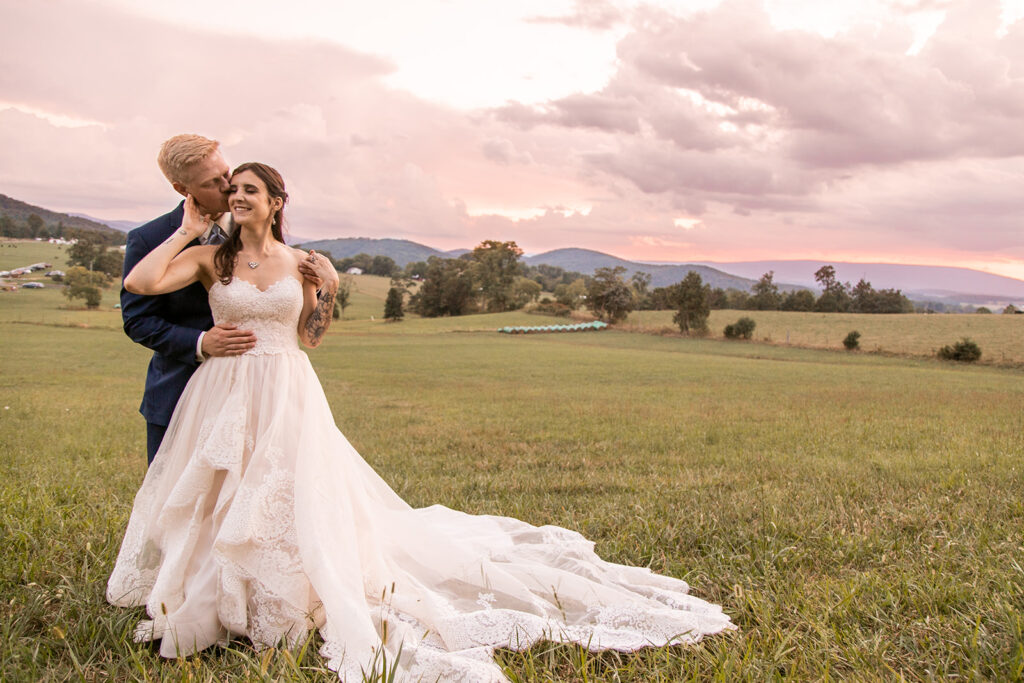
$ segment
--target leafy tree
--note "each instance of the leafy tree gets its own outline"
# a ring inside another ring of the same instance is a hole
[[[108,248],[106,244],[99,240],[90,236],[81,235],[77,238],[77,242],[69,247],[67,259],[69,265],[83,267],[87,270],[101,272],[111,277],[118,277],[122,274],[124,257],[119,250]]]
[[[770,271],[762,275],[762,276],[752,288],[753,296],[747,301],[747,307],[756,310],[776,310],[780,307],[781,299],[778,287],[773,283],[774,271]]]
[[[351,257],[343,258],[335,262],[336,269],[340,272],[345,272],[354,267],[359,268],[362,273],[369,274],[373,266],[374,258],[364,252]]]
[[[369,269],[365,271],[369,274],[386,277],[392,277],[397,274],[400,270],[392,258],[381,255],[373,256]]]
[[[718,310],[726,308],[728,303],[728,299],[726,291],[721,287],[711,289],[708,300],[710,309],[714,310]]]
[[[815,298],[812,292],[804,289],[789,292],[784,296],[780,306],[780,310],[793,311],[810,311],[814,310],[815,304]]]
[[[822,294],[818,299],[815,306],[815,310],[823,312],[837,312],[847,310],[850,298],[846,286],[837,281],[834,267],[830,265],[824,265],[815,272],[815,279],[822,288]]]
[[[836,278],[835,268],[830,265],[824,265],[815,272],[815,279],[819,284],[823,292],[835,291],[840,285]]]
[[[734,288],[730,288],[726,291],[727,303],[726,308],[736,310],[743,310],[748,308],[747,303],[749,296],[747,292]]]
[[[516,308],[521,308],[531,301],[535,301],[539,298],[542,291],[542,285],[534,280],[524,277],[517,277],[514,286],[514,300]]]
[[[632,275],[630,280],[636,300],[636,308],[642,310],[649,310],[651,307],[651,300],[649,287],[652,277],[650,274],[642,271],[635,271]]]
[[[624,282],[622,275],[627,271],[623,266],[617,266],[613,268],[604,267],[597,269],[588,286],[587,293],[587,307],[595,316],[610,323],[615,323],[625,319],[634,308],[635,304],[631,287]]]
[[[909,313],[914,313],[914,306],[912,301],[908,298],[898,289],[882,289],[875,292],[876,312],[884,314]]]
[[[400,321],[404,316],[403,304],[404,292],[402,288],[395,286],[391,286],[388,291],[385,303],[384,312],[384,319],[392,321]]]
[[[992,314],[992,310],[987,307],[983,306],[978,308],[975,312],[978,314]]]
[[[560,284],[555,287],[553,291],[557,302],[574,310],[578,308],[586,298],[587,290],[587,285],[585,279],[581,277],[568,284]]]
[[[875,313],[878,305],[876,293],[869,282],[862,277],[850,291],[851,300],[849,310],[853,312],[866,313]]]
[[[898,313],[913,312],[913,304],[898,289],[886,289],[875,291],[870,284],[862,278],[850,291],[849,310],[853,312],[866,313]]]
[[[453,316],[466,314],[472,310],[474,289],[473,276],[473,263],[465,259],[446,259],[432,255],[428,260],[424,279],[419,289],[409,302],[410,309],[425,317]]]
[[[493,240],[485,240],[470,253],[474,266],[474,279],[485,310],[496,312],[511,310],[516,307],[514,285],[521,270],[519,260],[523,253],[514,241],[504,242]]]
[[[707,332],[707,322],[710,312],[709,300],[711,289],[709,285],[704,284],[700,275],[695,271],[689,271],[684,279],[671,288],[671,299],[673,306],[676,310],[673,321],[683,333],[703,334]]]
[[[44,220],[38,215],[32,212],[28,217],[26,221],[30,236],[34,238],[39,236],[45,228]]]
[[[69,301],[80,298],[85,301],[87,308],[93,309],[99,307],[101,300],[102,290],[110,284],[110,279],[106,274],[98,271],[92,271],[81,266],[74,266],[67,271],[65,277],[65,287],[63,292]]]
[[[1002,311],[1003,314],[1016,314],[1018,309],[1012,304],[1008,304]]]
[[[652,289],[648,296],[648,302],[649,310],[668,310],[674,308],[672,291],[674,286],[667,287],[659,287]]]
[[[637,271],[632,274],[631,279],[632,286],[638,293],[643,294],[647,292],[652,279],[652,276],[648,273],[641,271]]]
[[[335,299],[335,308],[333,318],[338,319],[343,317],[345,308],[350,304],[354,280],[351,275],[341,275],[339,278],[339,284]]]
[[[415,279],[421,279],[425,277],[427,269],[427,263],[424,261],[418,261],[416,262],[411,262],[407,264],[403,272],[405,277]]]
[[[523,275],[541,284],[543,291],[554,292],[559,285],[568,285],[577,279],[582,278],[582,274],[572,271],[566,271],[560,267],[543,264],[533,266],[521,264]]]
[[[855,330],[850,332],[849,332],[842,342],[844,347],[850,352],[859,348],[859,341],[861,334]]]

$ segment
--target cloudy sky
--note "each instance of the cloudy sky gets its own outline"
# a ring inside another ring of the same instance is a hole
[[[963,265],[1024,279],[1024,0],[389,0],[354,2],[338,0],[178,0],[168,4],[129,0],[0,0],[0,192],[50,208],[112,219],[146,220],[170,209],[177,199],[154,165],[161,140],[180,132],[198,132],[221,140],[230,163],[263,160],[281,169],[291,191],[290,231],[306,238],[357,236],[408,238],[441,248],[471,247],[483,239],[515,240],[530,253],[576,245],[647,261],[726,261],[795,258]]]

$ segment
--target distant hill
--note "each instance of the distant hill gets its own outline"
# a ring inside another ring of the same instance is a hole
[[[37,206],[0,194],[0,214],[5,214],[18,223],[25,223],[29,216],[34,213],[44,221],[48,229],[57,227],[58,223],[62,223],[65,228],[93,231],[104,234],[117,243],[124,243],[124,233],[97,221],[70,214],[56,212]]]
[[[704,264],[746,277],[757,278],[769,270],[775,271],[775,280],[816,288],[814,274],[825,262],[835,267],[837,279],[854,284],[862,278],[871,283],[875,289],[892,288],[899,289],[912,299],[978,304],[1024,302],[1024,281],[971,269],[956,267],[804,260],[780,260],[776,261],[704,262]]]
[[[705,283],[715,288],[748,290],[756,280],[736,276],[705,265],[691,264],[648,264],[629,261],[600,252],[577,248],[564,248],[523,258],[527,264],[534,265],[545,264],[590,275],[598,268],[622,266],[626,269],[626,278],[630,277],[634,272],[641,271],[651,275],[651,287],[662,287],[674,284],[684,279],[689,271],[696,271]],[[781,285],[776,281],[782,291],[800,287]]]
[[[135,221],[113,220],[102,219],[79,213],[67,214],[74,217],[83,218],[109,227],[121,232],[126,233],[143,224]]]
[[[454,258],[451,254],[412,241],[401,239],[377,239],[361,237],[357,238],[342,238],[305,242],[300,246],[306,250],[312,249],[329,252],[336,259],[348,258],[363,253],[373,256],[381,255],[391,257],[399,267],[404,267],[409,263],[426,260],[431,256],[446,258]]]

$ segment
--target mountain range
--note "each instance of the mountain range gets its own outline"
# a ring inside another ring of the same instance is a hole
[[[600,252],[577,248],[566,248],[523,257],[524,262],[533,266],[544,264],[588,275],[592,274],[597,268],[621,266],[625,268],[627,278],[639,270],[651,274],[651,287],[660,287],[673,284],[683,279],[691,269],[697,271],[705,282],[714,287],[748,289],[755,281],[748,278],[739,277],[705,265],[689,264],[656,265],[633,262]],[[362,254],[389,256],[401,267],[413,262],[426,260],[431,256],[446,258],[455,258],[470,251],[466,249],[442,251],[408,240],[360,238],[341,238],[303,243],[302,248],[329,252],[336,260]]]
[[[523,261],[530,265],[546,264],[589,275],[597,268],[623,266],[628,277],[638,271],[650,273],[652,287],[666,286],[681,281],[691,269],[698,272],[704,281],[714,287],[748,290],[765,272],[774,271],[774,281],[782,291],[798,289],[818,289],[813,275],[826,261],[787,260],[731,262],[653,263],[630,261],[597,251],[578,248],[564,248],[524,257]],[[1024,281],[966,268],[953,267],[830,261],[840,281],[855,283],[863,278],[876,289],[899,289],[913,299],[947,303],[994,304],[1021,303],[1024,299]],[[408,240],[360,238],[337,238],[303,243],[303,248],[329,251],[336,260],[361,254],[390,256],[401,268],[411,262],[425,260],[431,256],[450,258],[466,253],[466,249],[443,251]]]
[[[99,232],[110,236],[123,238],[119,231],[113,228],[106,222],[77,215],[57,212],[27,203],[2,194],[0,194],[0,214],[5,214],[18,223],[25,223],[30,215],[37,214],[48,228],[62,224],[66,228]]]
[[[609,254],[582,248],[565,248],[522,257],[528,265],[546,264],[590,276],[597,268],[623,266],[627,278],[639,271],[651,274],[651,287],[667,286],[680,281],[693,269],[712,287],[748,290],[765,272],[774,271],[774,281],[782,291],[817,288],[813,273],[826,261],[794,260],[677,263],[628,261]],[[1024,281],[971,269],[958,267],[829,261],[840,281],[854,283],[863,278],[876,289],[890,288],[899,289],[911,299],[980,305],[1021,304],[1024,300]],[[410,240],[356,237],[303,241],[302,248],[329,251],[336,260],[362,254],[389,256],[401,267],[416,261],[425,261],[431,256],[454,258],[466,253],[469,249],[439,250]],[[141,224],[136,222],[104,220],[81,214],[59,213],[0,194],[0,212],[22,222],[32,213],[39,215],[48,226],[60,222],[70,228],[123,233]],[[288,243],[297,243],[298,237]]]
[[[968,268],[880,263],[862,263],[830,261],[836,272],[837,279],[842,282],[856,283],[861,279],[871,283],[876,289],[885,288],[899,289],[913,298],[979,304],[999,302],[1019,302],[1024,299],[1024,281]],[[775,279],[816,289],[814,274],[824,263],[820,261],[802,260],[780,261],[701,262],[740,276],[757,277],[770,270],[774,271]]]

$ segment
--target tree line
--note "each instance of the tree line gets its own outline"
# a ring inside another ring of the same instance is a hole
[[[122,244],[126,241],[124,235],[112,229],[108,232],[88,230],[77,227],[66,226],[62,220],[48,225],[41,216],[35,213],[28,214],[24,220],[19,220],[5,212],[0,214],[0,237],[6,237],[16,239],[40,239],[58,238],[69,240],[81,238],[83,235],[92,240],[101,242],[105,244]]]
[[[749,292],[736,289],[708,288],[707,293],[708,305],[712,309],[807,311],[828,312],[875,313],[885,314],[914,312],[914,304],[898,289],[875,289],[863,278],[855,285],[839,282],[832,265],[824,265],[816,271],[815,278],[821,289],[821,294],[817,296],[807,288],[782,293],[774,281],[774,271],[767,272],[754,284]],[[640,301],[637,308],[657,310],[674,307],[672,301],[675,295],[674,286],[654,289],[647,298]]]
[[[913,313],[913,303],[897,289],[876,290],[863,278],[855,285],[838,282],[833,265],[824,265],[814,275],[823,292],[817,297],[809,290],[803,289],[782,293],[774,281],[774,271],[767,272],[753,285],[750,292],[734,289],[710,288],[696,271],[690,271],[680,283],[647,291],[651,277],[644,273],[634,273],[629,284],[623,278],[625,267],[598,269],[588,288],[588,307],[600,318],[614,323],[623,319],[634,309],[658,310],[675,309],[674,323],[685,333],[702,333],[707,331],[707,320],[711,309],[771,310],[873,313]]]
[[[62,279],[65,285],[63,293],[69,300],[82,299],[88,308],[97,308],[101,303],[102,291],[121,278],[123,269],[124,255],[118,248],[109,246],[101,235],[78,230],[76,242],[68,247],[67,260],[69,268]]]
[[[803,289],[782,293],[774,281],[774,271],[767,272],[747,291],[709,287],[694,270],[680,282],[667,287],[650,288],[651,274],[636,271],[627,281],[625,267],[599,268],[590,276],[549,265],[530,266],[520,261],[523,252],[514,241],[485,240],[471,251],[456,258],[434,256],[399,268],[390,257],[363,254],[333,261],[341,272],[355,266],[368,273],[392,278],[389,312],[403,311],[398,304],[414,288],[408,300],[408,309],[424,317],[455,316],[481,312],[501,312],[519,309],[538,301],[538,311],[564,315],[583,307],[600,319],[612,323],[622,321],[632,310],[676,310],[675,322],[684,333],[704,330],[710,309],[769,310],[875,313],[913,313],[913,303],[897,289],[875,289],[863,278],[855,285],[838,282],[833,265],[825,265],[814,274],[822,294]],[[390,319],[399,319],[401,315],[386,315]],[[544,291],[552,295],[541,299]]]

